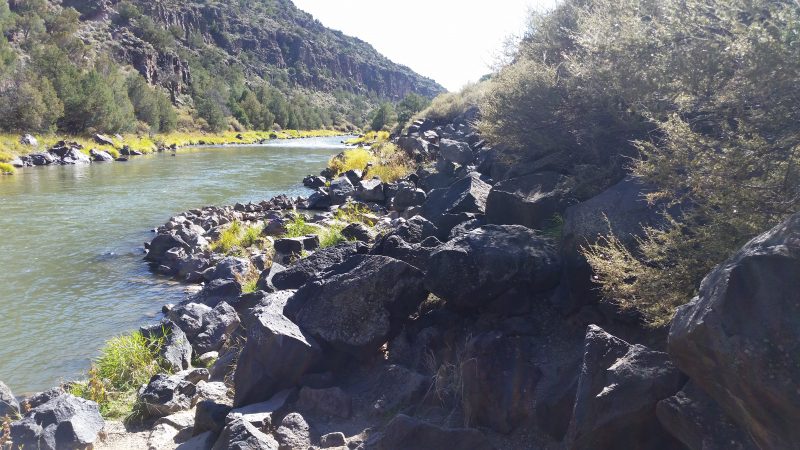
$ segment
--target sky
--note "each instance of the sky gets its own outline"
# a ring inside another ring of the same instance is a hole
[[[297,7],[310,13],[324,25],[368,42],[388,58],[438,82],[449,90],[454,91],[490,72],[508,38],[520,35],[524,31],[529,9],[546,9],[554,6],[555,0],[363,0],[293,0]]]

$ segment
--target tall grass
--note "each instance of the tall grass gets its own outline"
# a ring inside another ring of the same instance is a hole
[[[6,163],[0,163],[0,174],[13,174],[16,172],[16,168],[10,164]]]
[[[124,417],[133,411],[136,400],[136,392],[140,386],[148,382],[154,374],[169,372],[158,354],[164,343],[164,338],[148,339],[138,331],[131,334],[112,338],[103,348],[100,355],[93,363],[89,371],[87,380],[73,384],[70,389],[71,394],[97,402],[104,417],[113,418]]]
[[[286,233],[281,237],[288,238],[293,238],[302,237],[311,234],[319,234],[321,230],[321,227],[306,222],[303,216],[297,215],[286,227]]]
[[[344,151],[342,155],[331,158],[329,162],[329,166],[337,175],[345,172],[349,170],[364,170],[368,164],[374,161],[375,157],[368,149],[361,147]]]
[[[369,149],[363,147],[347,150],[340,156],[333,157],[329,162],[329,167],[337,175],[353,169],[364,170],[369,165],[367,176],[379,176],[383,182],[393,182],[406,176],[414,170],[414,164],[407,155],[392,143],[384,141],[378,141]]]

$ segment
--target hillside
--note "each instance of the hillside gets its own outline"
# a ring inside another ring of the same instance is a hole
[[[78,0],[11,0],[0,6],[0,29],[6,41],[0,43],[2,54],[0,93],[10,103],[35,91],[33,104],[54,105],[57,113],[61,103],[66,111],[61,114],[20,111],[0,111],[1,126],[8,131],[48,131],[83,132],[90,128],[111,132],[133,131],[134,120],[88,121],[68,119],[76,104],[89,103],[85,98],[70,104],[72,94],[82,86],[68,88],[60,77],[79,78],[96,71],[103,80],[89,80],[85,84],[105,84],[113,94],[126,89],[136,118],[159,131],[164,120],[150,120],[137,98],[165,95],[178,110],[178,117],[169,121],[181,128],[204,128],[215,131],[238,127],[269,130],[274,123],[283,128],[362,127],[370,110],[383,101],[397,101],[412,93],[430,98],[444,90],[439,84],[385,58],[367,43],[327,28],[287,0],[232,1],[208,2],[202,1]],[[126,103],[118,114],[131,119]],[[74,73],[74,77],[56,73],[55,67]],[[164,110],[165,100],[145,102],[160,104]],[[150,92],[137,74],[156,92]],[[94,104],[92,111],[104,109]],[[19,120],[30,116],[37,120]]]

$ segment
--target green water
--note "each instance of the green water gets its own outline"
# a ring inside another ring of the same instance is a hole
[[[157,318],[162,304],[178,302],[185,297],[184,287],[152,275],[143,261],[142,243],[154,236],[150,231],[174,214],[195,207],[261,200],[282,193],[297,195],[309,193],[299,182],[305,174],[320,172],[329,157],[342,150],[341,137],[276,142],[262,146],[180,150],[175,158],[168,153],[134,158],[130,162],[20,169],[15,176],[0,177],[0,377],[17,395],[48,388],[85,370],[104,342],[115,335],[126,332]]]

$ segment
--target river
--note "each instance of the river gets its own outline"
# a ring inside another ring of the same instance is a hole
[[[75,166],[57,166],[21,169],[13,176],[0,177],[0,378],[18,395],[42,390],[81,374],[107,339],[134,329],[145,322],[157,320],[161,305],[181,301],[185,296],[184,287],[153,275],[143,261],[143,242],[153,238],[151,230],[176,213],[201,206],[261,200],[279,194],[298,195],[310,193],[299,183],[304,175],[319,172],[332,155],[342,150],[341,137],[277,141],[258,146],[180,149],[175,157],[167,153],[136,157],[132,161]]]

